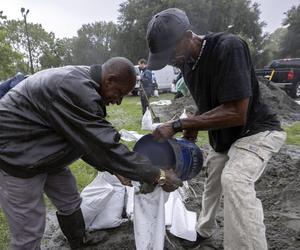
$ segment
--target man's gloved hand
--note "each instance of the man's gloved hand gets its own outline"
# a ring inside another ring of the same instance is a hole
[[[153,134],[155,140],[159,141],[163,141],[164,139],[168,139],[172,137],[175,133],[172,127],[172,123],[171,122],[167,122],[160,125],[154,130],[152,134]]]
[[[183,130],[183,136],[181,136],[185,139],[195,143],[197,142],[198,130],[188,129],[190,130]]]

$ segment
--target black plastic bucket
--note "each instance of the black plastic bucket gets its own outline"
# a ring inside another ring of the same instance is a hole
[[[198,146],[194,143],[190,141],[183,139],[169,139],[163,142],[154,141],[154,137],[150,134],[144,136],[139,140],[138,140],[133,149],[133,150],[142,154],[148,157],[152,164],[157,167],[163,169],[173,168],[177,174],[180,179],[184,181],[189,180],[196,176],[200,171],[202,167],[203,163],[203,156],[202,152]]]

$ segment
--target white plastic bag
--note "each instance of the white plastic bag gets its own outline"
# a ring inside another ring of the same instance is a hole
[[[143,135],[139,134],[135,131],[130,131],[123,129],[122,128],[119,132],[121,136],[121,138],[122,140],[130,142],[131,141],[136,141],[140,139]]]
[[[164,192],[160,187],[156,187],[152,193],[144,194],[134,194],[134,231],[136,247],[137,250],[163,250],[164,246],[165,230],[165,213],[164,204],[168,197],[169,193]]]
[[[141,129],[144,130],[148,130],[152,131],[152,118],[151,113],[148,107],[147,108],[147,109],[142,118],[142,124]]]
[[[165,205],[165,223],[169,231],[174,235],[181,238],[192,241],[195,241],[197,236],[195,228],[196,226],[197,216],[195,212],[189,211],[186,209],[182,201],[180,193],[176,190],[170,194],[169,198]]]
[[[106,181],[111,184],[113,188],[113,192],[111,196],[106,202],[102,210],[99,210],[99,213],[95,218],[89,228],[89,230],[105,229],[109,228],[113,228],[117,227],[127,219],[122,219],[122,214],[124,206],[125,192],[125,188],[120,182],[117,177],[107,172],[104,172],[103,174]]]
[[[184,202],[186,202],[187,199],[191,197],[190,196],[191,192],[189,191],[190,189],[188,182],[189,181],[183,181],[183,186],[178,188],[177,190],[179,193],[181,197],[181,200]]]
[[[182,114],[181,114],[179,118],[181,119],[186,118],[188,117],[186,111],[186,109],[184,109]]]
[[[182,201],[181,195],[176,189],[174,192],[168,193],[164,192],[160,187],[156,187],[152,193],[144,194],[136,193],[139,187],[135,187],[134,200],[134,230],[136,246],[136,250],[146,250],[150,249],[155,250],[162,250],[164,246],[165,227],[174,235],[188,240],[195,241],[196,239],[196,230],[195,230],[197,218],[195,212],[189,211],[186,209]],[[128,199],[127,206],[131,207],[130,202]]]
[[[86,194],[88,190],[92,189],[86,187],[83,191],[82,196],[83,200],[81,206],[87,229],[90,230],[95,230],[109,228],[113,228],[119,226],[125,220],[121,218],[124,206],[125,188],[120,182],[117,177],[107,172],[102,172],[104,173],[99,173],[92,183],[94,192],[89,192],[89,199],[87,200]],[[101,195],[101,191],[108,194],[107,196]]]
[[[99,213],[100,210],[101,212],[104,208],[106,203],[111,197],[113,193],[113,186],[105,180],[105,179],[102,173],[98,173],[96,177],[89,185],[85,187],[81,193],[82,200],[81,207],[86,226],[88,229],[96,217]]]
[[[126,199],[125,198],[126,206],[126,214],[129,220],[133,221],[133,217],[134,217],[133,213],[134,209],[134,187],[125,186],[127,187],[125,187],[126,189],[125,197]]]
[[[160,101],[155,101],[150,103],[150,105],[165,106],[167,106],[173,103],[172,102],[171,100],[158,100]]]

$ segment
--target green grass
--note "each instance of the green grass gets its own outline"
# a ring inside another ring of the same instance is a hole
[[[108,115],[107,119],[115,126],[117,130],[123,129],[136,131],[141,134],[146,134],[150,131],[141,131],[141,121],[142,117],[140,101],[139,97],[127,96],[123,101],[120,106],[114,105],[108,107],[107,110]],[[76,176],[78,189],[80,191],[94,179],[97,173],[97,171],[81,160],[77,160],[74,164],[71,165],[71,169],[75,176]],[[8,227],[4,215],[0,209],[0,249],[4,250],[8,249],[9,236],[8,233]],[[287,144],[291,144],[300,145],[300,123],[298,122],[292,126],[284,128],[286,129],[288,135],[287,140]],[[198,147],[208,143],[208,139],[207,132],[203,131],[198,133]],[[173,99],[173,94],[161,94],[159,99]],[[122,142],[132,149],[134,142],[126,143],[128,142]],[[48,207],[51,206],[50,201],[46,198],[46,203]]]
[[[297,122],[291,126],[287,127],[284,128],[287,133],[287,138],[286,142],[287,144],[298,145],[300,146],[300,122]]]
[[[136,131],[140,134],[146,134],[151,132],[149,131],[145,131],[141,130],[141,121],[142,117],[141,106],[139,97],[129,96],[125,98],[120,106],[112,105],[107,108],[108,117],[107,118],[113,125],[117,130],[123,129]],[[200,146],[207,144],[208,140],[207,132],[203,131],[199,132],[197,145]],[[159,99],[153,98],[149,101],[164,100],[169,100],[173,99],[174,95],[170,93],[166,93],[160,95]],[[134,142],[122,142],[132,149]],[[181,136],[180,132],[177,136],[177,138]]]
[[[8,226],[6,222],[6,219],[3,212],[2,212],[0,208],[0,248],[1,250],[5,250],[9,249],[8,244],[9,246],[9,241]]]

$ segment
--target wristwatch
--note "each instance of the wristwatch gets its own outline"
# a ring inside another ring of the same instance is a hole
[[[165,185],[166,181],[166,176],[165,171],[160,169],[160,174],[159,178],[157,182],[158,185],[161,186]]]
[[[180,119],[178,119],[172,122],[172,128],[174,132],[182,132],[182,125]]]

